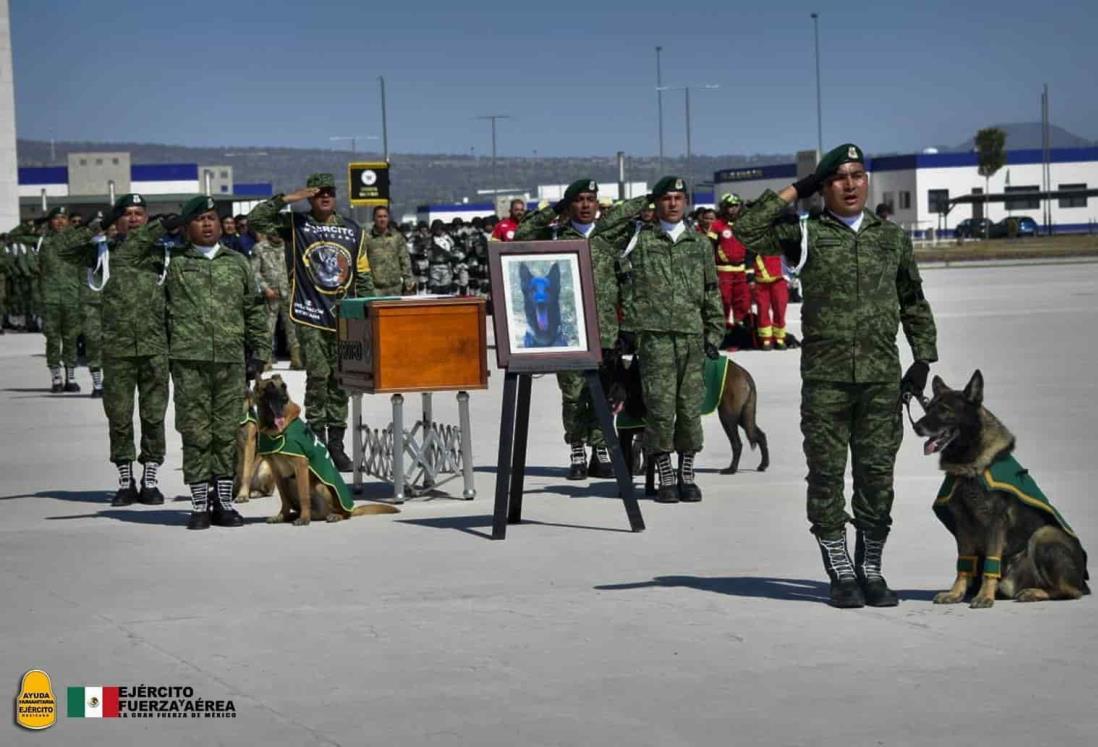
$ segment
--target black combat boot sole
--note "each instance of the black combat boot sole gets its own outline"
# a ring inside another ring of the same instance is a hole
[[[243,517],[236,510],[229,510],[221,509],[212,513],[212,524],[219,527],[225,527],[229,528],[236,527],[240,527],[244,525]]]
[[[144,505],[162,505],[164,502],[164,497],[160,490],[156,487],[150,488],[143,485],[137,500]]]
[[[67,393],[79,393],[81,390],[80,386],[74,382],[68,382],[63,386],[63,391]]]
[[[898,606],[899,602],[898,596],[888,586],[883,580],[880,582],[861,582],[861,587],[866,605],[872,607],[893,607]]]
[[[680,501],[685,502],[701,502],[702,498],[702,493],[699,487],[695,484],[680,483],[678,487],[678,492]]]
[[[583,480],[587,479],[588,475],[588,470],[586,464],[572,464],[569,469],[566,479],[574,481]]]
[[[660,503],[678,503],[680,500],[677,487],[673,486],[660,486],[657,491],[654,501]]]
[[[614,474],[612,464],[608,462],[604,464],[595,457],[593,457],[587,467],[587,475],[593,478],[604,479],[613,478]]]
[[[64,384],[51,384],[51,393],[60,393],[64,392]]]
[[[845,582],[835,582],[831,584],[829,604],[833,607],[843,609],[848,609],[861,608],[865,606],[865,600],[861,588],[854,580]]]
[[[210,528],[211,524],[209,513],[204,511],[198,512],[192,511],[190,518],[187,525],[187,530],[202,530]]]
[[[129,488],[119,489],[111,500],[111,507],[123,507],[131,505],[138,500],[138,494],[132,483]]]

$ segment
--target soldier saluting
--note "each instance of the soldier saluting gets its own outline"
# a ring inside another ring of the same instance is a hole
[[[688,229],[683,220],[688,201],[686,184],[683,178],[670,176],[657,181],[650,196],[634,198],[608,211],[596,226],[592,239],[616,250],[617,283],[605,281],[606,253],[600,252],[593,258],[604,346],[608,330],[619,328],[603,310],[612,306],[613,294],[620,292],[623,317],[620,327],[621,348],[634,349],[639,357],[643,397],[647,410],[644,443],[645,456],[654,460],[660,480],[656,500],[660,502],[701,501],[702,493],[695,481],[694,458],[704,443],[700,414],[704,395],[703,373],[704,357],[717,358],[725,329],[712,246],[704,235]],[[656,223],[646,223],[637,219],[654,200]],[[677,480],[671,463],[670,451],[680,454]]]
[[[354,468],[343,447],[348,411],[348,394],[337,384],[338,352],[336,307],[343,298],[376,295],[362,229],[356,222],[336,212],[334,175],[318,172],[309,177],[304,188],[285,195],[279,194],[257,205],[247,218],[256,231],[266,234],[279,233],[288,244],[287,258],[291,287],[290,317],[296,324],[305,359],[306,377],[305,409],[310,427],[327,446],[338,469],[345,472]],[[286,206],[303,199],[309,200],[310,211],[306,213],[280,212]]]
[[[865,210],[869,182],[862,151],[849,142],[825,154],[814,173],[777,193],[768,190],[736,223],[733,231],[752,251],[765,256],[783,255],[800,268],[803,297],[802,391],[801,426],[808,469],[807,513],[831,583],[831,604],[836,607],[893,606],[898,600],[881,575],[882,553],[891,525],[894,459],[902,439],[901,393],[922,393],[931,363],[937,360],[935,324],[915,261],[912,244],[899,227]],[[848,449],[852,454],[854,486],[852,505],[858,538],[853,563],[847,551],[844,476]],[[789,204],[822,191],[826,210],[802,223],[779,218]],[[896,335],[901,323],[915,360],[901,380]]]

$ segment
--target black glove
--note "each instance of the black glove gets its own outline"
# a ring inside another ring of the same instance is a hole
[[[617,346],[622,355],[632,354],[636,352],[636,338],[635,333],[629,331],[621,330],[618,335]]]
[[[709,342],[706,342],[704,348],[705,355],[709,358],[715,360],[719,358],[720,354],[718,348],[713,344]],[[924,379],[925,382],[925,376]]]
[[[813,172],[807,176],[795,182],[793,186],[797,193],[798,199],[804,199],[810,197],[818,192],[822,185],[822,181]]]
[[[900,387],[902,396],[906,399],[907,397],[914,396],[917,398],[921,398],[925,389],[929,371],[929,364],[923,361],[916,360],[908,369],[902,378]]]

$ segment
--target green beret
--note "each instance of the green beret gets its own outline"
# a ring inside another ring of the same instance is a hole
[[[652,190],[652,196],[657,198],[671,192],[687,192],[686,182],[683,178],[674,176],[666,176],[657,181]]]
[[[144,208],[148,205],[145,200],[140,194],[131,193],[123,195],[117,199],[114,205],[114,209],[118,214],[130,207],[140,207]]]
[[[335,180],[333,174],[329,173],[314,173],[307,178],[306,187],[311,188],[335,188]]]
[[[597,194],[598,190],[598,185],[596,181],[589,179],[581,179],[571,183],[565,190],[563,198],[565,202],[572,202],[582,193],[588,192]]]
[[[69,212],[66,206],[62,205],[53,208],[46,214],[46,219],[49,220],[59,215],[68,216]]]
[[[212,197],[204,195],[198,195],[187,200],[181,208],[180,217],[183,223],[188,223],[204,213],[216,209],[216,203]]]
[[[727,193],[722,196],[720,202],[723,205],[728,205],[733,206],[742,204],[743,200],[738,194],[732,193]]]
[[[865,159],[862,151],[858,146],[852,143],[846,143],[833,149],[823,156],[818,165],[815,172],[816,177],[822,180],[834,174],[841,165],[852,162],[864,163]]]

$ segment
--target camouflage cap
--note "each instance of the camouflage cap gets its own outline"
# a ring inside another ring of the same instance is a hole
[[[314,173],[307,178],[306,187],[311,188],[335,188],[335,182],[334,175],[330,173]]]
[[[822,180],[834,174],[841,165],[852,162],[864,163],[865,159],[862,151],[858,146],[852,143],[845,143],[833,149],[823,156],[818,165],[815,172],[816,177]]]
[[[653,197],[659,197],[671,192],[687,192],[687,187],[686,182],[682,177],[672,176],[666,176],[657,181],[651,192]]]
[[[114,210],[120,213],[124,210],[130,207],[138,207],[147,208],[146,200],[140,194],[130,193],[121,196],[114,202]]]
[[[216,203],[212,197],[205,195],[198,195],[187,200],[181,208],[180,217],[183,223],[187,223],[195,219],[208,211],[216,209]]]
[[[733,193],[727,193],[722,196],[720,202],[721,205],[725,205],[734,206],[742,204],[743,202],[742,198],[737,194]]]
[[[55,217],[60,215],[65,216],[69,216],[69,211],[67,207],[63,205],[52,208],[46,215],[46,219],[49,220]]]
[[[598,185],[596,181],[591,179],[580,179],[569,184],[564,193],[563,198],[567,202],[573,202],[580,194],[588,192],[597,194],[598,190]]]

